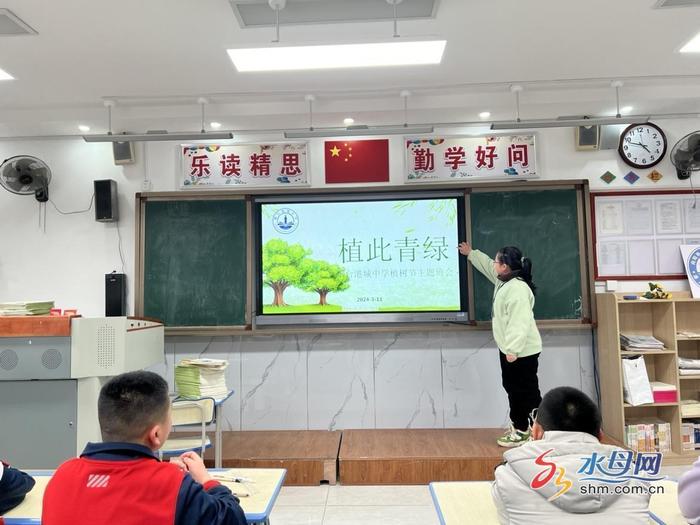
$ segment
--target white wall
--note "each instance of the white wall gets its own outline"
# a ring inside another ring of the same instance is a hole
[[[65,216],[58,214],[50,203],[46,208],[46,232],[39,226],[39,206],[33,197],[22,197],[0,190],[0,220],[3,226],[0,230],[0,301],[52,298],[59,307],[76,307],[83,315],[96,316],[104,313],[104,273],[121,269],[117,231],[121,233],[129,293],[129,309],[133,312],[134,268],[134,194],[141,189],[145,177],[152,181],[152,190],[177,190],[177,146],[173,143],[137,143],[137,164],[123,167],[113,165],[110,143],[86,143],[78,138],[70,140],[0,141],[0,158],[23,154],[34,155],[46,161],[53,173],[49,196],[63,212],[86,209],[93,191],[92,180],[110,178],[118,181],[120,218],[119,224],[95,222],[94,212]],[[689,188],[688,182],[678,180],[667,156],[657,168],[665,177],[655,184],[645,177],[649,170],[637,172],[642,178],[632,187],[622,177],[630,170],[619,158],[616,151],[578,152],[574,150],[574,132],[570,128],[540,130],[537,135],[538,169],[543,179],[564,179],[589,178],[593,190],[649,190],[665,188]],[[660,121],[671,145],[687,133],[700,128],[700,119]],[[323,186],[323,139],[314,139],[310,141],[311,178],[313,187]],[[399,136],[390,138],[391,184],[401,184],[403,170],[403,140]],[[643,282],[619,282],[619,290],[639,290],[647,285]],[[610,186],[598,178],[608,169],[618,177]],[[687,289],[686,281],[670,281],[667,286],[672,289]],[[253,137],[236,137],[239,142]],[[451,129],[445,133],[456,133]]]
[[[60,308],[76,308],[84,315],[95,316],[104,314],[104,274],[121,268],[118,246],[117,227],[121,233],[128,277],[133,277],[134,211],[133,195],[141,183],[140,167],[120,168],[113,165],[110,144],[89,144],[77,139],[34,142],[0,141],[0,157],[5,158],[16,155],[34,155],[45,161],[53,171],[49,191],[50,199],[63,211],[83,210],[88,207],[93,193],[93,180],[111,178],[117,180],[119,191],[120,222],[116,223],[97,223],[94,218],[94,208],[88,213],[61,216],[50,203],[46,204],[45,232],[40,220],[40,206],[33,196],[19,196],[0,189],[0,301],[44,299],[53,299]]]
[[[337,334],[267,337],[168,337],[164,363],[153,368],[173,382],[173,364],[183,357],[203,355],[226,358],[230,362],[228,381],[238,394],[225,407],[226,429],[380,428],[401,427],[464,427],[497,426],[507,421],[507,403],[498,377],[497,352],[489,332],[434,332],[422,334],[380,334],[357,337]],[[0,142],[0,158],[27,153],[44,159],[52,169],[51,198],[64,212],[86,209],[93,191],[93,179],[112,178],[118,182],[120,221],[116,224],[95,222],[93,212],[67,216],[58,214],[50,203],[46,208],[46,231],[39,224],[39,206],[33,197],[0,192],[0,301],[49,298],[62,308],[76,308],[85,316],[104,315],[104,273],[121,269],[117,231],[121,233],[129,293],[129,308],[133,313],[134,267],[134,194],[142,189],[145,178],[154,190],[178,189],[176,143],[138,143],[136,165],[117,168],[113,163],[110,144],[87,144],[80,139],[60,140]],[[646,178],[647,171],[633,188],[621,178],[630,170],[618,158],[616,151],[575,152],[572,129],[549,129],[537,133],[538,170],[543,179],[590,179],[592,189],[626,189],[687,188],[687,182],[679,183],[667,158],[656,168],[666,177],[656,185]],[[540,380],[543,390],[561,384],[575,385],[594,396],[592,334],[590,330],[579,332],[545,331]],[[403,138],[390,138],[391,184],[401,184],[403,169]],[[312,187],[323,186],[323,139],[310,141]],[[700,128],[700,119],[691,121],[662,121],[671,145],[684,134]],[[609,187],[598,178],[608,169],[619,178]],[[641,290],[647,283],[621,282],[620,290]],[[687,287],[687,282],[669,282],[669,288]]]

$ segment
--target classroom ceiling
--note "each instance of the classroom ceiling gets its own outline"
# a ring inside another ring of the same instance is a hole
[[[237,73],[225,50],[238,46],[268,46],[274,37],[274,13],[269,7],[270,25],[244,28],[233,4],[268,3],[264,0],[118,0],[3,0],[0,7],[10,10],[38,34],[0,37],[0,67],[16,79],[0,82],[0,137],[78,134],[77,124],[91,125],[91,133],[107,131],[105,99],[114,99],[113,129],[140,132],[150,129],[199,130],[198,96],[208,97],[207,121],[220,121],[226,129],[266,129],[308,126],[306,94],[314,94],[314,126],[342,126],[343,117],[353,117],[356,124],[398,124],[404,122],[401,90],[410,90],[408,121],[419,123],[479,121],[478,112],[491,111],[490,120],[512,120],[514,105],[510,84],[522,84],[521,117],[546,118],[568,115],[609,115],[615,112],[615,91],[610,86],[611,80],[622,79],[621,106],[631,106],[634,114],[700,113],[700,54],[681,54],[676,51],[700,30],[700,7],[657,8],[657,0],[588,0],[584,2],[549,0],[435,0],[431,16],[399,20],[398,31],[402,39],[437,37],[448,40],[441,65],[307,72]],[[280,45],[392,41],[393,21],[370,13],[374,21],[281,24]],[[288,0],[286,10],[299,3],[317,2],[333,15],[373,0]],[[378,9],[392,10],[385,0],[375,0]],[[415,10],[414,0],[405,0],[404,8]]]

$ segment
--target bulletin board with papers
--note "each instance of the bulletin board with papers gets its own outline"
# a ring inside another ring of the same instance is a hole
[[[663,192],[601,192],[591,193],[592,222],[595,265],[595,279],[637,280],[658,279],[687,279],[680,249],[681,244],[700,244],[700,199],[689,190],[672,190]]]

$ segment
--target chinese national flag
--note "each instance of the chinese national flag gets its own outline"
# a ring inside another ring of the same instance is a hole
[[[388,139],[379,139],[377,140],[338,141],[325,141],[325,179],[327,183],[389,182],[389,166]]]

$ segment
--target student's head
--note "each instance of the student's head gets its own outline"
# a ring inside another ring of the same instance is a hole
[[[534,294],[536,288],[532,280],[532,264],[531,260],[523,255],[519,248],[512,246],[507,246],[499,250],[494,259],[494,268],[500,278],[506,280],[517,277],[523,279],[528,285]]]
[[[154,450],[160,448],[169,435],[171,427],[171,411],[167,382],[155,373],[144,371],[137,371],[118,375],[107,382],[101,389],[98,401],[98,415],[103,442],[127,442],[143,444]]]
[[[601,416],[597,406],[587,395],[575,388],[562,386],[552,389],[543,397],[538,409],[532,432],[534,439],[542,439],[545,431],[564,431],[585,432],[599,439],[602,437],[601,426]]]

